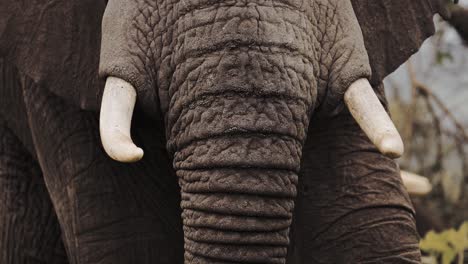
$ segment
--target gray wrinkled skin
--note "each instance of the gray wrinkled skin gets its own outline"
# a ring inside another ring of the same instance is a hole
[[[254,263],[285,263],[289,243],[288,232],[291,224],[303,146],[305,142],[311,114],[316,112],[324,116],[331,116],[341,109],[341,100],[346,88],[357,79],[370,76],[370,68],[360,29],[350,2],[333,0],[313,1],[110,1],[104,16],[100,75],[120,77],[134,84],[141,99],[149,94],[157,98],[165,121],[168,151],[174,155],[174,165],[181,187],[186,263],[210,263],[231,262]],[[144,107],[149,113],[152,108]]]
[[[226,1],[84,0],[78,1],[56,0],[1,0],[0,5],[0,239],[0,263],[17,264],[43,263],[80,264],[278,263],[299,264],[322,263],[420,263],[420,255],[412,205],[401,182],[397,164],[378,152],[342,105],[342,96],[349,84],[358,78],[369,77],[379,97],[385,103],[382,79],[404,62],[434,30],[433,16],[438,10],[437,0],[269,1]],[[124,165],[109,159],[101,145],[98,114],[105,78],[108,74],[120,77],[132,83],[137,88],[138,100],[132,124],[132,139],[146,151],[142,161]],[[98,77],[99,57],[102,78]]]
[[[248,93],[253,92],[260,95],[279,94],[303,99],[312,110],[320,105],[330,113],[340,100],[344,91],[356,78],[370,76],[370,70],[361,32],[350,3],[337,1],[208,1],[139,1],[109,1],[104,17],[100,72],[102,76],[112,75],[123,78],[136,86],[140,94],[157,94],[163,111],[166,115],[170,108],[184,106],[198,97],[224,88],[217,86],[231,86],[231,90]]]

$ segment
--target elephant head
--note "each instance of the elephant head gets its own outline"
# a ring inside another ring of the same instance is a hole
[[[324,0],[314,1],[212,1],[122,0],[69,2],[36,0],[36,9],[30,10],[19,3],[10,1],[4,2],[7,20],[0,20],[0,55],[5,56],[37,82],[47,83],[52,92],[86,109],[97,110],[102,96],[100,128],[104,149],[114,159],[125,162],[133,162],[142,158],[144,152],[132,142],[130,132],[132,115],[135,104],[154,119],[162,119],[166,130],[167,145],[181,188],[185,245],[185,259],[187,263],[285,263],[301,161],[301,155],[311,117],[331,118],[347,107],[369,138],[383,154],[397,158],[403,151],[402,142],[384,108],[372,88],[417,50],[423,40],[433,33],[432,15],[439,10],[431,0],[405,1],[401,0],[355,1]],[[14,21],[34,21],[42,21],[35,25],[23,23],[24,28],[11,30],[9,26]],[[34,34],[24,38],[26,30],[27,26],[35,26]],[[39,53],[31,47],[32,43],[47,50]],[[102,44],[99,25],[102,16]],[[42,31],[53,32],[46,39]],[[97,78],[98,59],[101,79]],[[60,22],[69,28],[60,28]]]
[[[370,85],[371,67],[360,25],[351,2],[335,1],[285,2],[222,2],[216,4],[210,1],[182,2],[172,4],[165,1],[116,1],[109,1],[104,17],[100,72],[107,80],[101,108],[101,135],[106,152],[116,160],[127,162],[140,159],[144,152],[132,143],[130,135],[131,112],[137,98],[146,112],[156,116],[155,104],[163,117],[166,128],[167,148],[174,158],[174,165],[182,191],[182,203],[185,238],[186,260],[192,263],[207,263],[215,261],[283,263],[285,258],[303,147],[311,115],[332,116],[343,109],[343,101],[367,135],[382,153],[394,157],[401,155],[403,148],[401,139]]]
[[[292,10],[287,7],[278,7],[283,15],[269,16],[277,8],[270,6],[256,5],[244,6],[235,3],[219,8],[212,7],[210,3],[180,5],[175,18],[169,22],[154,17],[156,12],[164,2],[148,8],[146,4],[131,4],[125,8],[121,2],[111,2],[108,6],[103,25],[103,48],[101,52],[101,75],[114,76],[109,79],[102,105],[101,128],[104,146],[110,155],[117,160],[130,161],[141,158],[143,152],[131,143],[130,132],[131,113],[123,113],[135,105],[135,92],[141,96],[148,95],[154,101],[140,103],[150,112],[158,100],[164,103],[160,106],[168,128],[169,146],[177,149],[177,140],[181,144],[210,136],[209,129],[218,129],[212,136],[230,133],[275,133],[304,141],[309,117],[315,110],[327,114],[339,111],[344,92],[348,91],[344,98],[351,111],[370,138],[385,155],[400,156],[403,150],[402,142],[366,79],[370,74],[370,67],[361,32],[351,4],[344,6],[333,3],[311,3],[305,8],[292,3]],[[281,104],[283,111],[296,114],[301,124],[297,127],[297,120],[271,119],[270,114],[250,108],[262,104],[274,113]],[[205,111],[217,116],[218,120],[211,120],[217,128],[211,127],[202,120],[195,126],[186,128],[190,121],[182,119],[200,117]],[[199,107],[200,113],[186,110],[187,105],[198,104],[200,100],[210,104],[217,103],[219,109]],[[238,108],[220,106],[227,94],[238,98],[232,101]],[[251,98],[251,102],[242,109],[238,104],[243,98]],[[222,116],[222,111],[233,110],[239,112],[233,116]],[[167,43],[153,44],[162,41],[166,34],[174,35]],[[187,129],[192,136],[177,135],[182,129]],[[114,110],[122,115],[108,115]],[[126,105],[120,101],[128,97]],[[264,97],[273,97],[271,103]],[[153,24],[148,24],[148,19],[154,20]],[[263,119],[263,124],[258,123],[259,118]],[[188,67],[187,71],[180,71],[184,67]],[[214,16],[222,12],[219,18]],[[262,49],[275,50],[266,52]]]

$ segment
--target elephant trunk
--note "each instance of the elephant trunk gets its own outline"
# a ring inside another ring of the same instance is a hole
[[[255,8],[243,5],[239,7],[212,9],[201,9],[192,16],[185,17],[187,27],[179,37],[170,60],[160,68],[161,76],[173,76],[170,83],[161,78],[159,88],[160,102],[170,102],[162,107],[166,120],[168,149],[174,156],[174,165],[181,187],[186,263],[285,263],[289,241],[289,229],[291,224],[303,143],[305,142],[309,119],[317,97],[317,79],[319,68],[313,64],[303,45],[298,45],[296,39],[297,32],[281,25],[286,17],[304,17],[304,13],[290,8],[284,9],[284,17],[275,15],[267,16],[275,21],[258,19],[258,12],[268,14],[277,11],[276,7],[263,6]],[[212,24],[206,21],[210,19],[214,20]]]
[[[185,244],[185,255],[186,263],[284,263],[287,252],[289,228],[291,224],[292,212],[294,205],[293,199],[297,181],[297,176],[294,172],[277,170],[261,169],[221,169],[194,170],[193,171],[183,170],[178,171],[182,188],[182,201]],[[265,190],[271,182],[277,186]]]
[[[191,92],[184,93],[185,85],[180,85],[176,93],[187,96],[173,97],[167,116],[168,150],[174,153],[174,165],[181,188],[185,245],[185,263],[285,263],[289,241],[289,229],[291,224],[303,143],[305,142],[312,100],[312,90],[286,83],[281,71],[271,74],[269,79],[260,80],[256,78],[257,83],[249,82],[248,71],[243,71],[244,63],[248,64],[266,60],[262,56],[274,57],[274,55],[257,53],[257,60],[237,60],[242,54],[236,49],[234,54],[226,53],[221,60],[235,61],[235,67],[226,67],[216,71],[209,68],[202,69],[200,75],[215,74],[212,78],[206,76],[191,84]],[[224,79],[225,69],[237,72]],[[300,77],[293,82],[311,84]]]
[[[181,204],[185,238],[186,263],[220,263],[224,262],[251,263],[284,263],[289,242],[288,235],[291,222],[298,178],[297,173],[302,145],[294,139],[279,135],[264,135],[251,132],[228,135],[194,141],[175,153],[175,164],[182,191],[182,200]]]
[[[251,263],[284,263],[289,242],[288,235],[291,222],[298,178],[296,173],[302,145],[289,138],[280,136],[267,136],[251,133],[216,137],[195,142],[175,153],[175,161],[182,192],[182,200],[181,204],[185,238],[186,263],[218,263],[222,262]]]

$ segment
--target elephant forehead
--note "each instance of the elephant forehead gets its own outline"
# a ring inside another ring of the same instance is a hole
[[[319,46],[317,37],[321,37],[320,32],[303,11],[281,4],[277,6],[266,6],[253,3],[248,5],[240,6],[221,6],[195,10],[189,15],[180,20],[175,33],[176,41],[174,61],[176,65],[186,58],[199,57],[201,53],[208,52],[218,49],[233,48],[240,46],[254,46],[284,48],[301,54],[309,59],[314,59],[315,52],[314,48]]]
[[[342,28],[346,27],[338,17],[343,8],[339,8],[335,0],[305,1],[286,0],[268,1],[259,0],[251,1],[214,1],[210,0],[190,1],[149,1],[137,0],[137,7],[129,24],[128,36],[130,53],[139,54],[138,62],[143,68],[151,63],[158,65],[163,64],[169,64],[174,67],[188,58],[198,57],[203,53],[233,47],[244,46],[263,46],[267,48],[276,47],[284,48],[301,54],[311,60],[320,61],[322,54],[326,54],[330,43],[337,42],[337,32]]]
[[[244,47],[233,51],[215,52],[201,58],[189,59],[178,65],[169,88],[170,105],[177,114],[182,108],[191,104],[198,98],[209,95],[233,92],[248,94],[254,94],[266,96],[280,96],[297,99],[305,102],[310,105],[314,104],[317,79],[313,78],[317,75],[318,67],[316,62],[309,61],[299,54],[287,53],[281,50],[270,49],[262,51],[253,47]]]
[[[141,102],[145,91],[156,89],[163,114],[167,114],[169,107],[190,105],[197,96],[227,90],[268,95],[272,94],[290,97],[297,97],[308,102],[310,108],[316,107],[315,101],[323,102],[327,90],[334,89],[332,101],[328,105],[335,106],[342,98],[342,92],[355,78],[369,75],[366,67],[362,66],[368,63],[360,29],[350,2],[334,0],[300,1],[287,0],[265,1],[217,1],[207,0],[191,1],[169,0],[135,0],[131,2],[115,0],[112,9],[107,9],[103,28],[107,28],[101,55],[101,75],[112,75],[127,80],[136,87]],[[125,17],[116,22],[112,18]],[[123,45],[111,45],[116,41]],[[355,73],[357,68],[366,68]],[[178,116],[179,108],[173,112]]]

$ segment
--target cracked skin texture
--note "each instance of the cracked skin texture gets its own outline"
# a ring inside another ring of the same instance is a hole
[[[306,1],[285,0],[281,1],[150,1],[146,0],[126,1],[110,0],[104,16],[100,72],[102,76],[117,76],[133,84],[139,97],[152,96],[158,101],[165,125],[168,151],[174,155],[173,165],[179,179],[184,236],[185,263],[286,263],[290,241],[289,232],[291,226],[303,151],[311,118],[334,118],[343,110],[342,97],[348,86],[357,79],[370,77],[370,67],[361,31],[350,2],[334,0]],[[302,250],[315,247],[313,243],[299,241],[295,249],[304,257],[297,260],[303,263],[315,258]],[[314,209],[305,204],[303,212],[298,213],[298,220],[305,216],[312,219]],[[411,206],[405,212],[411,230]],[[256,183],[256,187],[247,187],[244,180]],[[306,201],[319,207],[324,205],[319,201]],[[410,234],[412,245],[417,244],[417,238]],[[142,104],[145,111],[151,113],[152,108]],[[312,174],[322,175],[316,168]],[[400,189],[401,183],[395,182]]]
[[[380,154],[346,110],[331,119],[313,118],[309,132],[308,139],[303,149],[303,153],[293,225],[291,233],[291,244],[287,263],[420,263],[420,251],[414,217],[414,210],[405,189],[402,185],[397,164],[391,159]],[[376,88],[382,94],[383,86]]]
[[[83,97],[92,98],[101,91],[95,75],[100,33],[99,28],[104,2],[87,1],[71,2],[51,1],[37,12],[34,8],[18,13],[8,7],[27,8],[14,2],[3,1],[0,22],[1,39],[0,52],[19,68],[21,79],[1,90],[2,107],[12,105],[9,92],[19,93],[20,108],[17,115],[5,114],[7,124],[23,142],[35,141],[25,145],[37,156],[60,227],[70,263],[182,263],[185,248],[185,263],[418,263],[419,255],[412,208],[399,178],[396,164],[377,152],[341,105],[342,94],[351,81],[370,74],[359,26],[347,1],[114,1],[110,0],[105,16],[101,74],[119,76],[133,83],[138,91],[138,106],[153,118],[164,118],[164,125],[156,123],[137,110],[133,134],[134,140],[145,148],[145,158],[137,164],[123,165],[110,161],[100,147],[96,113],[83,111],[88,103]],[[353,6],[363,30],[373,72],[372,83],[377,86],[383,77],[417,48],[422,40],[433,32],[431,1],[380,0],[371,2],[354,0]],[[407,43],[404,33],[388,41],[388,35],[396,36],[401,31],[414,32]],[[11,25],[25,16],[28,20],[12,30]],[[35,232],[42,232],[26,221],[20,222]],[[28,26],[38,13],[42,22]],[[32,6],[50,1],[34,0]],[[2,257],[16,253],[2,250]],[[382,87],[375,87],[382,99]],[[176,179],[183,191],[179,196]],[[33,27],[39,34],[28,34]],[[37,55],[45,47],[53,47]]]

